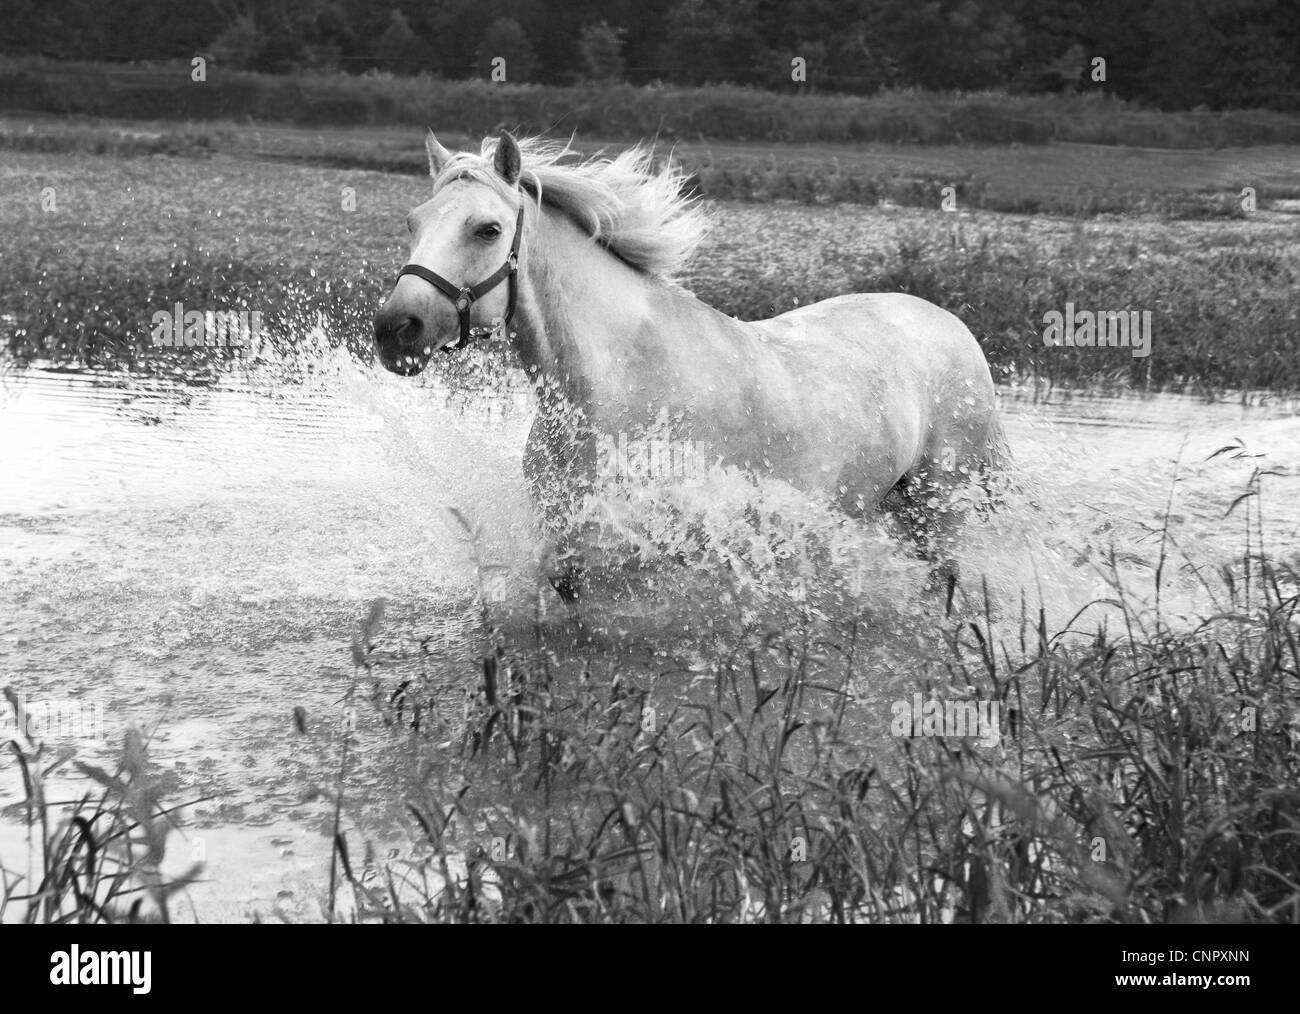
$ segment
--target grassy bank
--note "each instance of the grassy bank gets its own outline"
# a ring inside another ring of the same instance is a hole
[[[769,586],[763,608],[784,625],[712,629],[710,652],[689,669],[656,669],[616,651],[585,648],[540,620],[531,637],[505,633],[484,605],[482,655],[469,671],[398,681],[371,660],[389,650],[377,602],[354,638],[355,681],[344,703],[376,708],[395,747],[420,763],[406,802],[409,841],[380,860],[372,844],[341,835],[338,812],[354,803],[348,789],[350,734],[321,740],[339,756],[332,870],[320,870],[320,895],[327,918],[343,900],[359,920],[394,922],[806,922],[1039,923],[1300,922],[1300,729],[1296,729],[1298,573],[1288,565],[1248,554],[1215,585],[1220,611],[1192,629],[1173,627],[1136,605],[1119,582],[1063,631],[1052,631],[1031,607],[1002,623],[986,615],[931,619],[929,659],[901,674],[882,666],[879,615],[829,581],[795,599],[789,587]],[[107,789],[98,803],[83,798],[70,817],[29,779],[28,819],[45,857],[39,886],[5,873],[5,902],[30,921],[127,921],[152,915],[190,876],[164,883],[157,871],[166,831],[136,735],[116,775],[86,771]],[[982,707],[995,724],[934,730],[896,717],[914,698]],[[42,744],[14,745],[23,764],[35,763]],[[298,736],[332,724],[297,717]],[[116,865],[130,842],[145,859]]]
[[[671,155],[686,171],[689,190],[704,198],[762,203],[785,201],[814,205],[845,203],[873,206],[884,203],[935,209],[949,192],[962,209],[1083,217],[1141,213],[1181,219],[1246,218],[1240,194],[1244,185],[1254,188],[1258,212],[1300,204],[1300,176],[1292,149],[1260,148],[1223,153],[1133,152],[1127,149],[1069,145],[919,148],[884,144],[787,145],[759,143],[685,143],[674,144]],[[348,170],[369,170],[423,176],[428,172],[421,130],[408,128],[336,128],[313,130],[285,125],[212,124],[0,116],[0,150],[50,153],[204,157],[220,154]],[[578,137],[574,147],[587,153],[621,147],[619,143]],[[449,147],[475,148],[480,139],[452,133],[442,135]]]
[[[595,84],[561,87],[466,81],[314,74],[285,77],[226,70],[210,62],[206,81],[192,82],[189,63],[148,67],[7,58],[0,63],[0,90],[6,110],[148,119],[234,119],[321,125],[406,124],[481,135],[501,124],[531,133],[578,134],[628,140],[655,137],[672,140],[883,141],[912,144],[1037,143],[1055,141],[1185,148],[1300,143],[1300,117],[1268,111],[1166,113],[1139,109],[1099,92],[1072,95],[1014,96],[996,93],[942,94],[902,91],[868,97],[797,93],[774,93],[734,87],[688,88]]]
[[[714,206],[712,232],[684,280],[700,298],[740,318],[760,318],[821,298],[852,291],[909,291],[930,299],[960,315],[978,336],[998,378],[1061,384],[1207,391],[1246,388],[1300,391],[1300,364],[1293,353],[1300,320],[1293,294],[1300,289],[1300,253],[1288,215],[1234,221],[1171,223],[1149,215],[1116,220],[1079,221],[890,208],[724,205]],[[229,160],[82,158],[72,165],[59,155],[14,154],[22,175],[6,180],[0,308],[7,347],[14,356],[193,373],[206,362],[219,366],[217,352],[149,349],[151,314],[180,302],[189,307],[260,309],[275,339],[289,345],[321,317],[331,335],[367,355],[371,313],[405,254],[400,218],[424,193],[419,181],[398,176]],[[1044,314],[1071,302],[1078,308],[1153,312],[1151,356],[1134,359],[1126,349],[1049,348],[1043,344]],[[353,188],[356,210],[343,210],[344,187]],[[45,188],[52,188],[56,209],[41,211]]]
[[[880,732],[897,706],[878,690],[888,683],[862,647],[872,616],[833,632],[817,622],[828,604],[807,602],[782,633],[731,645],[695,672],[625,678],[618,668],[572,658],[566,672],[548,643],[527,650],[501,639],[483,660],[475,714],[434,764],[425,799],[412,804],[415,832],[428,858],[382,871],[369,888],[354,880],[365,917],[397,921],[610,922],[1099,922],[1300,921],[1300,755],[1293,708],[1297,698],[1296,573],[1264,565],[1253,605],[1242,599],[1240,582],[1222,587],[1224,614],[1182,634],[1138,615],[1118,589],[1071,632],[1051,632],[1030,612],[1008,630],[988,620],[935,626],[936,658],[907,688],[930,699],[997,702],[1003,724],[998,742]],[[404,725],[419,692],[407,685],[385,707],[389,719]],[[358,657],[382,640],[371,624]]]

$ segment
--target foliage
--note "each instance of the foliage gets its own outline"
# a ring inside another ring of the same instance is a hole
[[[701,299],[732,315],[753,320],[848,291],[907,291],[931,300],[961,316],[980,341],[997,377],[1016,382],[1217,392],[1234,389],[1300,392],[1294,337],[1300,324],[1300,267],[1288,217],[1162,222],[1158,201],[1124,219],[1059,219],[936,210],[933,184],[923,184],[911,201],[929,208],[723,204],[712,211],[713,226],[684,281]],[[61,213],[42,213],[36,194],[63,162],[58,156],[14,153],[34,185],[32,200],[8,204],[0,254],[9,268],[0,278],[7,344],[13,356],[69,362],[133,363],[139,369],[168,369],[179,360],[149,349],[149,314],[175,304],[260,309],[286,344],[322,314],[332,335],[368,355],[373,307],[402,257],[401,213],[418,194],[409,178],[247,162],[236,177],[203,160],[152,160],[143,173],[128,159],[96,162],[94,190],[60,189]],[[1135,359],[1124,349],[1045,348],[1043,315],[1069,302],[1079,308],[1152,311],[1152,355]],[[340,211],[339,187],[349,181],[358,189],[357,211]],[[232,354],[213,349],[185,353],[186,368]],[[222,214],[175,218],[175,207],[222,208]],[[92,238],[99,234],[118,237],[111,256]],[[288,237],[267,225],[270,221],[295,223]]]
[[[624,63],[622,52],[626,29],[610,27],[604,20],[584,27],[579,45],[586,75],[593,81],[620,82],[624,76]]]
[[[0,867],[0,922],[15,908],[18,919],[27,923],[72,923],[169,922],[171,898],[198,878],[204,866],[196,862],[176,878],[161,872],[178,808],[161,805],[161,778],[149,762],[146,738],[136,727],[128,728],[115,772],[73,760],[74,752],[33,737],[21,700],[10,686],[3,690],[19,733],[5,745],[21,770],[25,797],[22,806],[34,868],[29,876]],[[90,786],[69,804],[50,796],[50,788],[70,760]]]
[[[282,74],[334,63],[354,74],[437,72],[449,78],[484,76],[477,53],[514,57],[520,64],[511,80],[563,85],[585,70],[583,29],[603,20],[628,27],[624,52],[632,82],[686,85],[727,82],[776,90],[815,90],[867,94],[889,87],[1098,91],[1166,109],[1300,108],[1300,8],[1280,0],[1160,0],[1135,11],[1130,4],[1073,0],[790,0],[530,0],[486,8],[477,0],[443,0],[436,4],[358,0],[250,0],[236,4],[177,5],[167,0],[136,0],[99,12],[80,0],[10,0],[0,28],[0,52],[42,54],[59,60],[166,61],[228,46],[241,21],[256,20],[261,42],[253,66]],[[501,20],[514,21],[530,55],[502,49]],[[1106,59],[1105,81],[1078,74],[1082,60]],[[807,84],[792,83],[789,62],[798,55],[809,61]]]
[[[490,24],[477,50],[476,61],[480,73],[486,78],[491,78],[495,69],[495,60],[505,59],[505,81],[522,84],[532,81],[536,73],[537,65],[531,44],[522,26],[515,20],[508,18],[499,18]]]
[[[390,864],[369,857],[363,876],[350,876],[362,919],[403,922],[881,922],[1038,923],[1295,922],[1300,919],[1300,733],[1295,712],[1297,574],[1249,553],[1218,589],[1223,611],[1186,632],[1143,614],[1117,580],[1078,627],[1054,633],[1029,609],[1008,629],[986,614],[934,622],[935,658],[908,681],[926,698],[996,703],[1000,736],[887,734],[871,718],[890,711],[891,676],[876,667],[866,635],[874,617],[822,595],[795,600],[783,628],[760,636],[719,632],[712,656],[685,672],[648,672],[571,651],[537,627],[537,643],[512,641],[492,626],[463,721],[449,716],[434,684],[390,687],[365,666],[385,723],[435,747],[410,810],[418,858]]]
[[[60,63],[19,58],[0,60],[0,106],[7,109],[136,119],[249,120],[278,123],[435,126],[438,131],[485,135],[502,124],[518,131],[632,140],[647,138],[734,141],[1040,144],[1056,141],[1169,148],[1197,148],[1300,142],[1300,119],[1277,112],[1153,112],[1116,99],[1108,93],[1016,95],[990,92],[926,93],[910,90],[885,91],[866,98],[807,91],[792,93],[731,86],[688,88],[583,82],[560,87],[518,83],[532,63],[528,41],[510,28],[481,54],[485,79],[461,81],[319,73],[288,77],[214,67],[201,87],[190,82],[190,63],[145,67]],[[491,56],[507,55],[507,82],[487,81]],[[279,58],[268,49],[258,59]]]

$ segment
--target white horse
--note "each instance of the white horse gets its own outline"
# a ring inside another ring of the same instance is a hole
[[[922,299],[904,294],[855,294],[832,298],[761,321],[739,322],[700,301],[670,280],[691,255],[704,230],[701,210],[683,197],[677,169],[655,170],[649,153],[637,147],[612,159],[573,160],[568,149],[504,133],[483,143],[483,154],[450,153],[431,134],[426,138],[434,194],[407,216],[410,259],[375,319],[375,346],[383,366],[404,376],[420,372],[436,351],[452,349],[502,326],[543,396],[525,451],[525,475],[551,521],[557,522],[596,473],[599,438],[655,432],[703,448],[709,460],[780,478],[812,494],[827,494],[852,516],[889,508],[908,525],[923,555],[951,574],[951,554],[962,513],[953,492],[997,462],[1004,445],[990,372],[977,342],[958,317]]]

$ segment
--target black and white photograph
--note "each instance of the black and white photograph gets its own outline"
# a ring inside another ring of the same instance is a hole
[[[469,924],[1113,925],[1089,986],[1104,996],[1154,986],[1250,993],[1249,924],[1300,924],[1300,6],[1284,0],[136,0],[4,0],[0,52],[0,938],[22,938],[19,926]],[[150,989],[125,929],[64,938],[29,971],[43,983]]]

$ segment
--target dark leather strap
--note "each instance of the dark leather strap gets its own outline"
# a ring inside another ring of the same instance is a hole
[[[467,346],[471,336],[470,312],[473,304],[504,280],[509,279],[508,302],[505,323],[509,325],[514,316],[517,298],[517,277],[518,255],[522,234],[524,215],[524,206],[521,202],[510,252],[506,261],[496,272],[474,286],[458,287],[439,274],[418,264],[407,264],[399,270],[398,277],[413,275],[429,283],[449,298],[454,304],[458,314],[460,329],[460,339],[441,348],[447,353]]]

